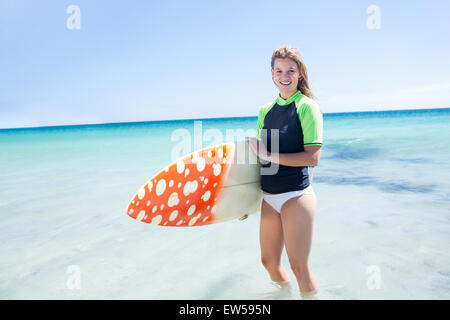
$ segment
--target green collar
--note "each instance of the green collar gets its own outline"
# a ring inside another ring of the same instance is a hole
[[[286,99],[288,100],[283,99],[279,94],[276,100],[276,103],[281,106],[287,105],[291,103],[296,99],[302,95],[301,91],[300,90],[296,90],[298,91],[290,97],[290,98]]]

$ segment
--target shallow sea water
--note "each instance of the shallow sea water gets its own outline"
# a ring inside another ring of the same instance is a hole
[[[184,129],[193,134],[200,123],[205,140],[212,129],[223,133],[224,141],[227,129],[255,130],[256,118],[203,119],[196,123],[192,120],[0,130],[0,299],[300,299],[298,288],[284,252],[282,261],[292,281],[291,292],[281,292],[271,282],[260,262],[259,243],[259,214],[252,215],[246,220],[192,228],[173,228],[157,227],[135,221],[126,215],[125,209],[132,196],[152,175],[171,162],[171,152],[177,143],[171,138],[176,129]],[[318,201],[311,258],[311,267],[319,288],[318,299],[450,299],[450,293],[450,137],[450,109],[326,114],[324,118],[324,143],[320,163],[314,170],[313,184]],[[203,141],[205,147],[218,141]]]

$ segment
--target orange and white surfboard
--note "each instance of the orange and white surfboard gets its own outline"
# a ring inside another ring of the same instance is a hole
[[[208,147],[185,156],[175,161],[149,179],[138,191],[133,197],[126,210],[127,214],[134,219],[147,223],[159,226],[174,226],[181,227],[206,225],[226,221],[259,212],[262,199],[262,192],[260,188],[260,168],[255,155],[250,149],[246,141],[239,141]]]

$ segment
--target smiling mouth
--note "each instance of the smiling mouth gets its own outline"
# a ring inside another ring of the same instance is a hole
[[[290,82],[280,82],[281,85],[286,86],[290,85],[292,83]]]

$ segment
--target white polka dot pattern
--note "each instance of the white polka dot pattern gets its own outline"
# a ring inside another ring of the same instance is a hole
[[[220,189],[224,181],[232,159],[229,159],[229,148],[233,148],[233,144],[225,144],[217,146],[206,148],[186,156],[166,167],[148,181],[134,196],[127,209],[127,214],[137,220],[154,225],[163,226],[192,226],[212,224],[217,207],[216,201],[220,196]]]

